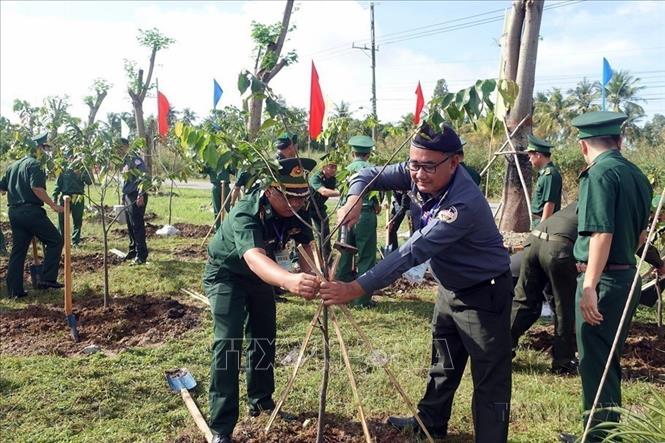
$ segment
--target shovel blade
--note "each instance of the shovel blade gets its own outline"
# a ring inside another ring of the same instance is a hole
[[[191,389],[195,388],[197,384],[192,374],[185,368],[176,368],[165,372],[165,376],[168,384],[170,388],[173,392],[179,392],[183,389],[191,390]]]
[[[80,337],[77,328],[77,319],[74,313],[67,315],[67,321],[69,328],[70,326],[71,334],[73,339],[77,344],[80,340]]]

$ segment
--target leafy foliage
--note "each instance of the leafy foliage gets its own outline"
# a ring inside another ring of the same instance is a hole
[[[613,422],[607,422],[597,425],[593,430],[603,431],[607,433],[603,441],[609,443],[659,443],[665,441],[665,396],[660,392],[654,390],[652,402],[645,403],[637,410],[628,409],[619,407],[605,409],[621,413],[621,422],[617,423]]]

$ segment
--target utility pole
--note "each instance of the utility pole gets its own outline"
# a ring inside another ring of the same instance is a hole
[[[377,109],[376,84],[376,53],[378,50],[375,43],[375,30],[374,7],[374,2],[370,2],[371,37],[371,44],[370,48],[365,45],[359,47],[352,43],[352,48],[358,49],[371,52],[372,85],[372,115],[375,121],[378,122]],[[376,142],[376,129],[374,125],[372,128],[372,139]]]

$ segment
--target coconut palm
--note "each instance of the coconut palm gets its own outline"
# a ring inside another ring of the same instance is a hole
[[[569,89],[567,92],[571,112],[579,115],[591,111],[597,111],[600,107],[596,104],[592,103],[597,100],[600,94],[598,90],[593,83],[584,78],[583,80],[578,83],[574,89]]]
[[[647,87],[639,84],[641,79],[633,76],[627,71],[620,70],[614,73],[611,79],[605,87],[605,94],[607,103],[610,110],[617,112],[625,112],[629,111],[634,115],[639,114],[640,118],[644,114],[644,109],[637,103],[646,101],[639,97],[639,93]]]
[[[544,137],[560,141],[566,138],[570,133],[570,108],[568,98],[564,97],[560,88],[553,88],[545,93],[538,92],[534,101],[534,126],[537,132]]]

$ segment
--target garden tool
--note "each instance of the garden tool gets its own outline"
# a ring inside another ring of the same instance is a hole
[[[190,395],[189,390],[194,389],[197,384],[192,374],[185,368],[175,368],[165,372],[165,376],[170,389],[174,392],[180,393],[190,414],[198,427],[204,435],[208,443],[212,441],[213,436],[211,431],[196,404]]]
[[[71,251],[71,201],[70,196],[64,196],[64,284],[64,309],[68,326],[70,327],[72,337],[75,342],[79,342],[79,334],[77,328],[77,318],[73,312],[72,289],[72,274]]]
[[[43,269],[43,265],[39,261],[39,256],[36,239],[34,237],[32,241],[33,264],[29,266],[31,281],[33,289],[38,289],[39,284],[41,279]]]

